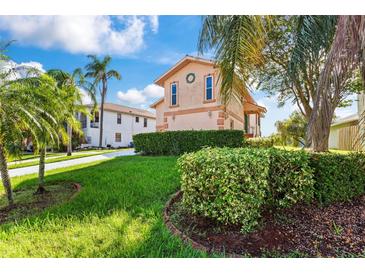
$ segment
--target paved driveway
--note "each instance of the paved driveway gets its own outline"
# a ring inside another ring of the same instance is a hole
[[[45,165],[45,171],[61,168],[87,163],[114,158],[116,157],[125,156],[135,155],[134,149],[127,149],[125,150],[119,151],[98,155],[70,160],[57,162],[53,163],[49,163]],[[9,170],[9,173],[10,177],[20,176],[29,174],[38,173],[39,166],[38,165],[34,166],[26,167],[14,169]]]

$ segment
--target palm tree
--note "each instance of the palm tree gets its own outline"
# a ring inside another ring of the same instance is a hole
[[[29,130],[33,136],[40,136],[36,134],[41,130],[52,133],[53,129],[49,122],[51,117],[47,111],[47,106],[51,104],[51,95],[49,91],[36,88],[42,85],[46,79],[37,76],[32,72],[30,77],[21,79],[17,79],[17,68],[11,68],[0,71],[0,169],[3,186],[6,192],[9,205],[13,205],[13,196],[10,177],[8,172],[7,161],[7,156],[10,149],[22,139],[24,131]],[[0,61],[8,61],[2,53]]]
[[[248,92],[248,83],[251,72],[261,66],[264,62],[263,50],[265,46],[265,39],[266,27],[269,17],[255,16],[205,16],[200,34],[198,46],[199,52],[203,53],[208,50],[213,49],[215,54],[215,58],[220,68],[220,72],[219,77],[221,81],[220,97],[223,103],[228,103],[230,99],[236,95],[240,96]]]
[[[92,85],[86,81],[83,74],[81,69],[77,68],[71,74],[58,69],[53,69],[48,71],[47,74],[54,78],[57,82],[58,87],[64,91],[64,96],[63,100],[67,101],[66,107],[67,107],[69,113],[73,113],[74,115],[77,113],[82,113],[86,115],[90,115],[86,107],[82,105],[82,94],[81,89],[85,90],[91,98],[95,106],[96,104],[95,93]],[[68,116],[67,129],[68,140],[67,147],[67,156],[72,156],[72,139],[73,129],[72,124],[78,124],[74,116]]]
[[[365,53],[364,28],[365,30],[364,16],[341,16],[337,17],[331,16],[299,16],[292,27],[294,42],[291,55],[290,64],[287,69],[288,81],[295,85],[294,79],[298,79],[306,68],[312,62],[312,58],[322,59],[320,69],[319,77],[309,84],[314,85],[313,108],[308,118],[308,143],[311,143],[314,151],[328,151],[328,140],[330,127],[334,111],[346,94],[346,88],[354,71],[360,67],[365,75],[364,65]],[[209,49],[214,49],[217,63],[220,68],[222,102],[226,103],[236,94],[240,95],[248,90],[248,84],[253,72],[260,69],[264,71],[266,45],[270,28],[274,27],[271,17],[253,16],[205,16],[199,40],[199,51],[203,52]]]
[[[112,69],[108,71],[108,68],[111,62],[111,57],[107,55],[102,60],[98,59],[96,55],[88,55],[89,60],[90,58],[90,63],[85,66],[86,72],[85,77],[93,78],[93,82],[92,86],[97,88],[98,86],[101,98],[100,113],[100,126],[99,143],[99,147],[102,148],[103,128],[103,124],[104,104],[107,93],[108,87],[108,80],[112,78],[121,79],[121,76],[118,71]]]

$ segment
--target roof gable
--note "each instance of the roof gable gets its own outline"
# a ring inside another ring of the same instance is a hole
[[[179,61],[167,71],[153,82],[158,85],[163,87],[165,80],[169,78],[173,75],[175,74],[182,69],[182,68],[191,63],[197,63],[206,65],[215,66],[215,61],[206,59],[187,55]]]

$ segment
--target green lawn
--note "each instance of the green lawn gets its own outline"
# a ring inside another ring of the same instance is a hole
[[[117,151],[119,150],[100,150],[96,151],[92,151],[95,153],[86,153],[88,152],[82,153],[83,152],[74,153],[70,156],[65,155],[65,153],[51,153],[47,154],[47,157],[50,157],[59,156],[61,157],[54,158],[50,158],[45,160],[46,163],[53,163],[57,162],[64,161],[81,158],[98,155]],[[36,160],[27,162],[19,163],[13,163],[8,165],[8,168],[11,169],[19,168],[37,165],[39,164],[39,156],[32,155],[35,159]],[[23,159],[22,157],[22,160],[27,160],[33,158]]]
[[[0,257],[206,257],[207,254],[193,250],[190,246],[184,244],[177,238],[171,235],[164,225],[162,218],[162,210],[170,195],[179,189],[179,178],[177,174],[175,157],[154,157],[128,156],[100,162],[47,172],[47,182],[70,181],[79,182],[82,186],[81,192],[72,200],[66,203],[54,206],[38,215],[21,220],[0,225]],[[13,178],[13,186],[17,188],[36,186],[36,175]],[[2,195],[0,205],[5,203]]]

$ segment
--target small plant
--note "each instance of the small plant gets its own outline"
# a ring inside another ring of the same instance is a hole
[[[340,236],[341,235],[343,231],[343,227],[339,225],[338,225],[333,221],[332,225],[332,229],[334,233],[336,236]]]

